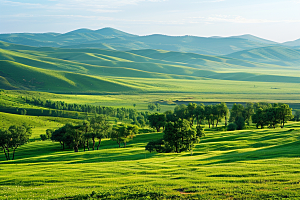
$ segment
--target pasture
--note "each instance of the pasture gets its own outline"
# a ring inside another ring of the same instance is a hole
[[[59,143],[48,141],[38,141],[29,143],[17,149],[15,161],[5,161],[4,155],[1,155],[0,176],[0,199],[69,199],[85,195],[96,194],[101,198],[124,199],[129,197],[136,198],[159,198],[189,199],[193,198],[214,199],[280,199],[285,198],[296,199],[300,198],[300,181],[299,177],[300,167],[300,123],[290,123],[283,129],[258,129],[229,132],[217,132],[212,129],[206,129],[206,136],[196,146],[193,151],[179,154],[171,153],[160,154],[146,152],[144,148],[147,142],[161,137],[163,133],[155,133],[138,135],[128,144],[127,148],[118,148],[117,143],[109,140],[103,141],[99,151],[90,151],[75,153],[71,150],[61,151]]]

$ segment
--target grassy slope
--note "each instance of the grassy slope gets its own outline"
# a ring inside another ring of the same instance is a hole
[[[98,30],[81,29],[62,34],[53,33],[35,34],[31,33],[11,34],[0,34],[0,40],[13,43],[25,45],[38,46],[59,47],[63,46],[73,48],[100,48],[121,50],[144,49],[161,49],[175,51],[190,52],[214,55],[223,55],[242,50],[266,46],[270,45],[268,40],[265,44],[264,40],[248,38],[247,39],[239,38],[211,38],[188,36],[175,37],[173,36],[159,35],[139,36],[130,34],[111,28],[106,28]]]
[[[299,175],[298,177],[300,162],[299,156],[300,149],[299,144],[300,124],[289,124],[285,129],[265,130],[253,130],[229,132],[207,132],[207,136],[195,148],[191,157],[189,152],[180,154],[151,154],[144,151],[144,147],[147,141],[161,137],[161,133],[139,135],[130,143],[126,149],[118,149],[116,142],[104,140],[99,151],[73,153],[72,151],[60,151],[59,144],[48,141],[30,143],[19,148],[16,154],[16,160],[12,162],[3,161],[4,157],[2,154],[0,191],[1,197],[41,199],[57,198],[82,194],[89,194],[93,191],[100,192],[109,191],[113,193],[123,192],[128,195],[135,189],[140,190],[144,188],[153,191],[160,191],[166,194],[180,196],[179,189],[189,194],[181,194],[182,198],[197,194],[197,198],[239,199],[288,198],[295,199],[300,198]]]
[[[249,50],[242,51],[227,55],[229,57],[240,59],[257,62],[262,63],[266,63],[284,66],[292,66],[298,69],[299,69],[300,63],[300,51],[298,50],[288,48],[279,46],[273,46],[271,47],[266,47]]]

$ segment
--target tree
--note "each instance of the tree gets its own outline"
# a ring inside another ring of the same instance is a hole
[[[172,112],[174,111],[169,110],[167,111],[164,112],[164,113],[166,117],[166,122],[175,122],[177,119],[174,113]]]
[[[244,109],[244,115],[243,113],[244,117],[246,123],[247,121],[248,126],[249,125],[251,120],[252,120],[252,116],[255,112],[254,108],[254,104],[252,103],[246,103],[246,107]]]
[[[292,112],[292,108],[290,108],[288,104],[281,104],[279,110],[279,115],[281,122],[280,120],[281,124],[281,128],[283,128],[285,124],[285,122],[293,118]]]
[[[55,131],[52,129],[47,129],[46,131],[46,135],[47,139],[50,139],[52,135],[52,133]]]
[[[190,126],[192,127],[196,116],[196,112],[197,104],[195,103],[189,103],[187,107],[187,112],[188,110],[187,115],[187,117],[190,122]]]
[[[243,117],[238,116],[235,121],[237,131],[238,130],[243,130],[245,127],[245,121]]]
[[[151,152],[149,153],[156,151],[154,152],[162,153],[164,150],[164,146],[163,148],[164,143],[163,139],[159,139],[159,140],[149,142],[145,147],[145,150]]]
[[[196,130],[191,128],[190,125],[189,121],[184,119],[185,120],[179,120],[175,122],[168,122],[164,131],[163,141],[164,140],[166,145],[170,147],[174,152],[179,153],[183,151],[188,151],[192,149],[195,143],[198,143],[200,140],[200,136],[197,135],[197,131]]]
[[[48,140],[47,139],[47,135],[45,134],[41,134],[40,137],[42,141]]]
[[[65,145],[66,139],[65,135],[66,133],[66,127],[64,126],[58,129],[53,132],[51,137],[49,138],[53,141],[59,142],[61,145],[63,150],[65,149]]]
[[[31,135],[32,134],[31,127],[30,127],[25,124],[21,125],[23,126],[15,126],[17,125],[10,126],[8,130],[4,129],[0,130],[0,145],[4,151],[7,160],[15,160],[14,159],[15,155],[15,151],[19,146],[24,144],[28,142],[29,138]],[[12,150],[12,159],[10,157],[10,150]]]
[[[99,149],[99,147],[103,138],[107,138],[108,137],[108,133],[111,128],[111,127],[108,121],[107,122],[107,118],[105,115],[101,115],[91,119],[90,121],[91,131],[91,136],[93,143],[93,151],[95,147],[95,139],[96,137],[99,141],[97,148],[98,151]]]
[[[165,114],[155,113],[154,114],[148,115],[148,119],[151,127],[156,128],[157,132],[160,132],[160,128],[165,126],[166,121],[166,117]]]
[[[256,112],[252,117],[253,122],[257,124],[256,125],[257,129],[260,126],[262,130],[263,128],[266,124],[266,116],[265,112],[266,113],[264,109],[260,107],[258,108],[257,108]]]
[[[152,103],[149,103],[148,106],[148,110],[153,111],[156,107],[156,105]]]
[[[160,111],[161,109],[160,104],[159,103],[155,103],[156,109],[156,111]]]
[[[194,112],[195,112],[196,122],[197,120],[197,125],[200,125],[201,124],[204,119],[205,121],[205,107],[203,103],[199,103],[201,104],[197,105],[197,107]]]
[[[244,106],[241,104],[234,104],[231,110],[230,111],[230,117],[229,122],[233,122],[235,121],[237,117],[244,117]]]
[[[227,103],[221,102],[223,103],[219,104],[219,111],[221,114],[221,116],[225,118],[225,126],[227,126],[227,122],[228,124],[227,119],[229,112],[229,110],[226,104]]]
[[[111,134],[111,140],[116,141],[120,148],[121,143],[124,143],[124,148],[126,148],[126,143],[133,139],[133,138],[137,133],[138,135],[138,127],[135,125],[128,125],[122,124],[113,128],[113,130]]]
[[[74,150],[74,152],[78,152],[79,150],[79,145],[82,143],[84,143],[84,136],[85,130],[84,132],[85,127],[84,125],[80,125],[74,126],[71,124],[67,124],[65,125],[66,129],[66,136],[69,137],[70,141],[70,143],[72,146]]]
[[[176,117],[181,119],[183,119],[181,120],[186,119],[187,115],[187,106],[184,104],[180,104],[182,105],[179,105],[174,108],[174,113]]]
[[[213,117],[213,106],[211,105],[206,105],[205,108],[205,118],[207,121],[209,125],[209,129],[212,123]]]
[[[300,119],[300,110],[295,110],[295,114],[294,117],[295,121],[299,121]]]

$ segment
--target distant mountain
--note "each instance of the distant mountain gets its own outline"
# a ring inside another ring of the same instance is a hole
[[[237,52],[227,55],[227,57],[235,58],[245,60],[251,61],[259,63],[263,63],[274,64],[284,66],[296,66],[298,69],[300,65],[300,50],[293,49],[285,47],[279,46],[274,46],[270,47],[265,47],[248,50]]]
[[[278,43],[273,41],[260,38],[249,34],[244,34],[246,35],[237,36],[233,36],[230,38],[237,38],[246,39],[250,41],[260,43],[273,45],[280,44]]]
[[[296,46],[294,47],[299,46],[300,46],[300,39],[298,39],[294,41],[291,41],[283,43],[281,44],[288,46]]]
[[[62,34],[55,33],[35,34],[24,33],[16,34],[0,34],[0,40],[5,42],[40,47],[52,47],[75,48],[98,48],[125,51],[147,49],[160,49],[170,51],[187,52],[212,55],[225,55],[239,51],[268,46],[272,44],[275,45],[276,43],[271,41],[265,40],[254,36],[248,35],[224,38],[220,37],[209,37],[183,36],[170,36],[157,34],[144,36],[139,36],[120,31],[112,28],[104,28],[99,30],[81,29]]]

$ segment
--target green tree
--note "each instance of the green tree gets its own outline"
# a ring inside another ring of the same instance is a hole
[[[71,124],[67,124],[65,125],[66,129],[66,136],[69,137],[71,144],[74,150],[74,152],[78,152],[79,150],[79,145],[84,143],[84,139],[85,127],[84,125],[80,125],[74,126]]]
[[[40,137],[42,141],[48,140],[47,139],[47,135],[45,134],[41,134]]]
[[[197,123],[197,125],[203,124],[202,123],[202,121],[205,120],[205,107],[203,103],[200,103],[195,110],[195,115]]]
[[[190,126],[190,122],[188,120],[184,119],[185,120],[181,120],[174,122],[168,122],[164,131],[163,141],[164,140],[166,145],[170,147],[174,152],[179,153],[183,151],[188,151],[192,149],[195,143],[197,143],[200,141],[200,137],[197,135],[197,131],[196,130],[191,128]]]
[[[244,107],[242,104],[234,104],[231,110],[230,111],[230,117],[229,122],[233,122],[235,121],[237,117],[244,117],[244,112],[245,114]]]
[[[107,122],[107,117],[104,115],[100,115],[96,117],[91,119],[90,121],[91,129],[91,136],[93,143],[93,151],[95,147],[95,138],[97,138],[99,142],[98,143],[97,150],[99,150],[99,147],[101,143],[102,139],[107,138],[108,136],[108,134],[111,129],[111,127],[108,121]]]
[[[23,126],[18,126],[14,125],[9,127],[8,130],[3,129],[1,130],[0,131],[0,145],[4,151],[5,155],[7,160],[14,160],[15,154],[15,150],[20,146],[28,142],[30,135],[31,137],[32,132],[31,127],[30,127],[25,124],[21,125]],[[12,158],[10,158],[10,153],[12,150]]]
[[[194,121],[196,117],[196,113],[197,105],[196,103],[189,103],[187,107],[187,117],[190,122],[190,126],[193,127]]]
[[[176,117],[181,119],[182,120],[187,118],[187,114],[188,110],[186,105],[184,104],[183,104],[176,106],[174,109],[174,113]]]
[[[295,121],[299,121],[300,119],[300,110],[295,110],[295,114],[294,117]]]
[[[256,125],[257,129],[260,126],[262,130],[267,123],[266,114],[266,113],[264,109],[260,107],[258,107],[255,114],[252,117],[253,122],[257,124]]]
[[[121,143],[125,144],[124,145],[124,148],[126,148],[126,143],[133,139],[133,138],[137,133],[138,135],[138,130],[139,130],[137,126],[135,125],[128,125],[122,124],[113,128],[111,135],[111,140],[116,141],[120,148]]]
[[[280,117],[281,128],[283,128],[285,124],[285,122],[293,118],[292,112],[292,108],[290,108],[288,104],[281,104],[279,108],[279,119]]]
[[[165,114],[155,113],[154,114],[148,115],[148,119],[151,127],[156,128],[157,132],[160,132],[160,128],[165,126],[166,121],[166,117]]]
[[[252,119],[252,115],[255,113],[254,104],[252,103],[246,103],[246,105],[244,109],[244,115],[245,123],[246,121],[249,126]]]
[[[47,139],[50,139],[52,135],[52,133],[55,131],[52,129],[47,129],[46,131],[46,135]]]
[[[65,149],[65,143],[66,139],[65,141],[66,127],[64,126],[58,129],[53,132],[50,138],[53,141],[55,141],[60,143],[63,150]]]
[[[156,105],[152,103],[149,103],[148,106],[148,110],[150,111],[154,111],[154,110],[156,107]]]
[[[237,125],[236,129],[239,130],[243,130],[245,127],[245,121],[243,117],[239,116],[238,116],[235,121],[236,127]]]

